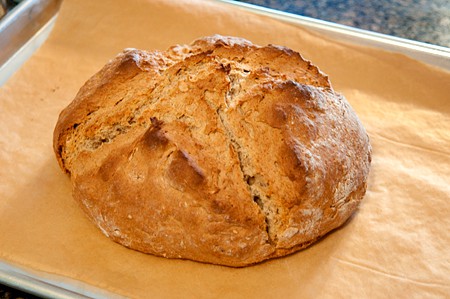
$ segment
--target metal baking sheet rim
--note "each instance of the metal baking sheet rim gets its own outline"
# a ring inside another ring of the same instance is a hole
[[[450,71],[450,48],[411,40],[388,35],[360,29],[307,17],[246,3],[239,2],[231,0],[211,0],[243,9],[257,14],[262,15],[292,24],[301,26],[305,28],[318,32],[337,40],[359,45],[380,48],[385,50],[404,54],[412,58],[437,67]]]
[[[16,264],[0,261],[0,282],[5,285],[28,293],[46,298],[63,299],[83,299],[87,298],[110,299],[120,299],[125,297],[121,296],[77,280],[58,275],[30,269],[25,266],[19,266]]]
[[[274,10],[254,5],[226,0],[209,0],[216,2],[221,2],[224,4],[236,6],[255,13],[305,27],[322,33],[336,39],[367,46],[371,46],[405,54],[420,61],[446,69],[450,71],[450,48],[442,47],[376,33],[333,23]],[[122,298],[122,297],[78,281],[67,278],[62,278],[58,276],[27,269],[13,264],[0,261],[0,282],[6,285],[37,295],[54,298]]]

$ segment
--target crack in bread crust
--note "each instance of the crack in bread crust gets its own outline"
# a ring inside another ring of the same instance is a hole
[[[182,258],[231,266],[244,266],[287,254],[308,246],[325,234],[343,224],[355,210],[365,193],[370,161],[371,150],[367,134],[345,98],[333,91],[327,76],[298,53],[285,47],[271,45],[260,47],[240,38],[213,36],[200,39],[189,45],[174,46],[164,52],[150,52],[128,49],[111,61],[82,87],[75,99],[61,114],[54,131],[54,149],[61,168],[71,176],[74,196],[89,217],[111,239],[133,249],[170,258]]]

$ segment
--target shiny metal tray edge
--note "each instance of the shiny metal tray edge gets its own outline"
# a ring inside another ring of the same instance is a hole
[[[5,84],[8,79],[30,58],[33,54],[45,41],[48,37],[50,33],[53,28],[57,15],[49,20],[47,24],[43,25],[41,29],[39,30],[14,53],[0,66],[0,87]]]
[[[52,28],[61,4],[62,0],[24,0],[19,3],[0,19],[0,87],[9,79],[47,38]]]
[[[292,24],[301,26],[307,29],[318,32],[333,39],[359,45],[372,47],[394,52],[401,53],[419,61],[450,71],[450,48],[411,40],[347,26],[303,16],[251,4],[233,1],[234,0],[212,0],[214,1],[241,8],[248,11]]]
[[[45,298],[64,299],[84,299],[88,298],[109,299],[120,299],[125,297],[123,297],[76,280],[49,274],[34,270],[32,271],[23,267],[2,261],[0,261],[0,282],[5,285],[9,286],[16,289],[24,291],[30,294]]]
[[[0,66],[5,62],[47,23],[59,10],[62,0],[23,0],[0,19]]]

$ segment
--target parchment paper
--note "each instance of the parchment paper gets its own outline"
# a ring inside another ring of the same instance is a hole
[[[104,0],[86,1],[65,0],[53,32],[47,41],[12,79],[0,91],[0,259],[30,269],[73,279],[129,297],[142,298],[194,297],[199,298],[397,298],[450,297],[450,74],[400,55],[339,43],[286,24],[210,1],[168,1],[156,0],[108,1]],[[139,253],[113,243],[89,222],[72,198],[69,178],[60,171],[51,148],[52,132],[60,110],[70,102],[83,83],[123,48],[162,49],[177,43],[188,43],[198,37],[215,33],[245,37],[258,44],[281,44],[295,49],[311,60],[330,76],[335,89],[343,93],[359,115],[369,134],[373,148],[373,161],[367,194],[359,209],[344,227],[330,234],[314,246],[292,255],[247,268],[237,269],[179,260],[169,260]]]

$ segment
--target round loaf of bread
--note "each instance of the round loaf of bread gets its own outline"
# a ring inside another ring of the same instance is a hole
[[[148,51],[126,49],[86,82],[70,105],[61,112],[54,133],[54,149],[61,168],[70,175],[73,186],[73,196],[93,222],[111,239],[130,248],[155,255],[239,267],[286,255],[306,247],[345,222],[355,210],[365,193],[371,158],[371,149],[365,129],[344,97],[333,90],[327,76],[298,53],[285,47],[270,45],[261,47],[243,39],[216,35],[195,40],[191,45],[177,45],[165,51]]]

